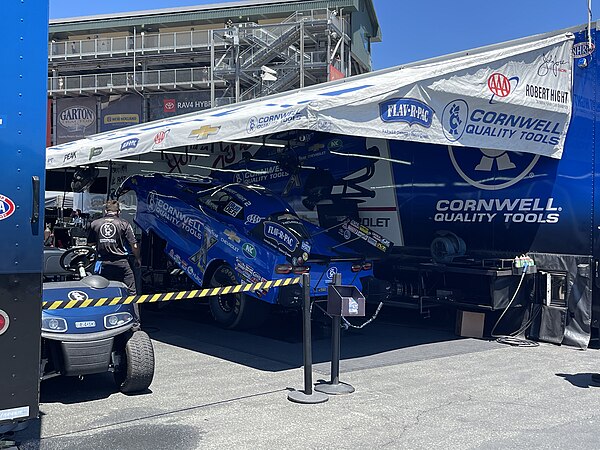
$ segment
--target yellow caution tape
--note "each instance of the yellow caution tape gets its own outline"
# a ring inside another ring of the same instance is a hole
[[[77,300],[65,300],[43,301],[42,308],[49,310],[79,308],[102,306],[115,306],[121,304],[135,304],[161,302],[199,298],[221,295],[241,293],[297,284],[302,280],[299,276],[295,278],[287,278],[262,282],[201,289],[195,290],[141,295],[121,297],[107,297],[95,299]]]

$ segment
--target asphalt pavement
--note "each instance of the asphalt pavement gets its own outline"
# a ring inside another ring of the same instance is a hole
[[[110,373],[80,379],[59,377],[41,383],[41,418],[13,436],[20,449],[136,449],[265,448],[390,448],[499,449],[518,448],[553,449],[600,448],[600,388],[593,385],[590,374],[600,371],[600,356],[596,348],[585,351],[543,343],[536,348],[513,347],[482,339],[457,338],[447,317],[424,319],[413,312],[384,310],[376,321],[362,329],[342,333],[341,381],[349,383],[357,390],[351,394],[330,397],[326,403],[310,405],[291,403],[286,397],[291,390],[303,390],[301,327],[299,318],[292,315],[276,316],[262,332],[235,332],[220,329],[210,321],[207,309],[143,311],[143,322],[154,343],[157,365],[155,378],[148,392],[129,397],[117,391]],[[314,381],[329,379],[330,329],[314,324]]]

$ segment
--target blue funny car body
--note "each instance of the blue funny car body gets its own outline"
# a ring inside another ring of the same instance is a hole
[[[208,177],[155,174],[145,176],[137,175],[125,180],[120,192],[134,190],[137,197],[137,209],[135,221],[146,233],[154,233],[166,242],[164,250],[171,260],[197,284],[203,287],[275,280],[310,272],[311,284],[310,292],[313,297],[325,296],[328,285],[336,273],[341,274],[343,284],[352,284],[369,292],[375,292],[372,265],[362,253],[351,247],[351,243],[359,241],[363,245],[386,250],[392,244],[354,221],[348,220],[331,230],[326,230],[300,219],[289,204],[262,186],[237,183],[225,183]],[[230,300],[220,298],[210,301],[212,313],[218,321],[231,328],[241,326],[237,319],[246,308],[255,310],[258,303],[278,304],[287,307],[299,306],[301,299],[301,288],[296,284],[266,291],[258,291]]]

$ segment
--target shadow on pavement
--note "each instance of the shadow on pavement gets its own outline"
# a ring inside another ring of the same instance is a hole
[[[61,376],[42,381],[40,387],[40,403],[58,403],[69,404],[87,402],[107,398],[111,395],[119,392],[113,378],[112,373],[105,373],[85,376],[81,381],[78,377],[71,377]],[[69,392],[68,396],[63,395],[65,392]]]
[[[592,376],[594,375],[598,376],[598,374],[588,373],[581,373],[569,374],[557,373],[556,376],[561,377],[576,387],[583,388],[600,388],[600,382],[596,382],[592,380]]]
[[[247,332],[225,330],[214,324],[207,307],[197,306],[183,309],[171,308],[158,311],[142,311],[142,325],[154,340],[231,361],[265,371],[279,371],[299,367],[302,363],[302,325],[300,313],[275,313],[261,329]],[[342,369],[346,371],[362,369],[367,363],[369,367],[383,366],[466,353],[489,350],[498,347],[484,340],[463,339],[454,334],[454,316],[450,321],[448,314],[454,314],[440,308],[428,319],[422,318],[417,312],[384,307],[376,320],[361,330],[351,329],[342,332],[341,345]],[[327,374],[327,365],[330,360],[330,341],[331,329],[328,323],[313,317],[313,360],[316,370]],[[352,320],[358,325],[370,317],[369,312],[366,318]]]

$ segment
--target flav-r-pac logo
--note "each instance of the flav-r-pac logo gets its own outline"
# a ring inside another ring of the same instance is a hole
[[[462,179],[470,185],[483,190],[495,190],[504,189],[514,185],[526,177],[533,176],[532,170],[539,159],[539,155],[521,152],[509,152],[502,150],[469,148],[448,146],[449,156],[453,166]]]

